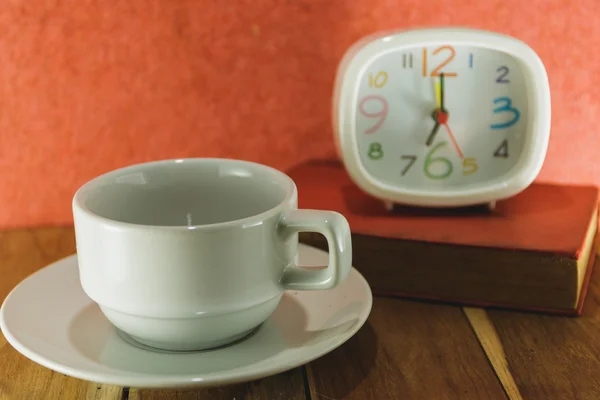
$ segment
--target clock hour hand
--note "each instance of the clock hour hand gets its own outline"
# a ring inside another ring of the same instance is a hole
[[[440,124],[441,125],[446,125],[448,120],[448,114],[445,112],[436,109],[432,114],[432,118],[434,119],[435,123],[434,127],[429,136],[426,142],[426,145],[429,146],[432,144],[439,129]]]
[[[426,145],[429,146],[432,144],[435,137],[439,129],[440,125],[440,123],[434,118],[435,122],[436,121],[434,126],[426,141]]]

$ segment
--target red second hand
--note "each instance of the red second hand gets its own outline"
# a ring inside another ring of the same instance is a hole
[[[447,131],[458,153],[461,159],[464,159],[464,156],[453,134],[447,123],[443,123],[443,124]]]

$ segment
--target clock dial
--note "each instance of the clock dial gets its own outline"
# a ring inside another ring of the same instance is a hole
[[[359,79],[354,118],[360,161],[372,178],[396,187],[436,191],[444,187],[464,188],[504,178],[516,164],[523,148],[528,116],[525,78],[518,61],[503,52],[478,47],[456,46],[449,44],[429,47],[412,47],[384,53],[365,66]]]

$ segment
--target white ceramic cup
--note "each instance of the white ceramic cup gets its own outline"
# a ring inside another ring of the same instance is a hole
[[[155,348],[180,351],[199,350],[225,345],[244,337],[266,320],[276,308],[285,290],[312,290],[333,288],[346,278],[351,268],[352,251],[349,225],[341,214],[329,211],[297,209],[297,189],[292,179],[278,170],[259,164],[238,160],[201,158],[152,162],[119,169],[100,176],[84,184],[73,197],[73,209],[80,280],[84,291],[99,307],[112,324],[138,342]],[[295,265],[298,245],[298,234],[302,231],[320,232],[329,243],[329,265],[323,269],[304,269]]]

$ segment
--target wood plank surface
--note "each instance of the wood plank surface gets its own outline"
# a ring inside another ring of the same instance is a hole
[[[366,400],[397,399],[478,399],[494,400],[507,398],[476,338],[460,308],[451,306],[429,304],[385,298],[375,298],[370,318],[362,329],[342,347],[308,365],[308,373],[312,399],[317,400],[347,399]]]
[[[495,328],[503,348],[508,366],[523,399],[600,399],[600,270],[594,269],[582,316],[578,318],[541,315],[496,310],[487,312]]]
[[[463,309],[477,337],[506,393],[511,400],[522,400],[522,397],[508,366],[508,362],[502,344],[494,327],[485,309],[469,308],[465,307]]]
[[[600,271],[594,270],[583,314],[579,319],[510,311],[465,308],[462,312],[458,307],[387,298],[375,298],[371,316],[363,328],[343,346],[301,368],[250,383],[198,390],[140,390],[97,384],[65,376],[40,366],[22,356],[0,334],[0,399],[76,399],[119,400],[188,399],[225,400],[282,399],[300,400],[305,398],[330,400],[409,399],[600,399]],[[12,288],[28,275],[54,261],[74,253],[75,241],[72,227],[8,231],[0,232],[0,298],[1,302]]]
[[[30,399],[34,400],[51,399],[69,400],[74,399],[120,400],[131,399],[208,399],[212,400],[271,399],[300,400],[306,399],[305,381],[303,368],[298,368],[279,375],[249,383],[204,390],[137,390],[108,385],[101,385],[69,377],[52,371],[29,360],[12,348],[0,333],[0,400],[11,399]],[[75,241],[73,228],[46,228],[40,229],[0,232],[0,303],[12,288],[27,276],[52,262],[75,253]]]
[[[307,399],[304,378],[304,373],[303,368],[297,368],[290,371],[260,380],[251,382],[208,389],[166,390],[145,390],[129,389],[129,400],[268,400],[303,400]]]
[[[0,399],[30,399],[34,400],[51,399],[83,399],[122,400],[122,388],[108,385],[101,385],[69,377],[43,367],[29,360],[12,348],[0,333]],[[49,263],[75,253],[75,244],[73,230],[69,228],[49,228],[33,230],[19,230],[0,233],[0,293],[0,302],[4,299],[11,289],[27,276]]]

